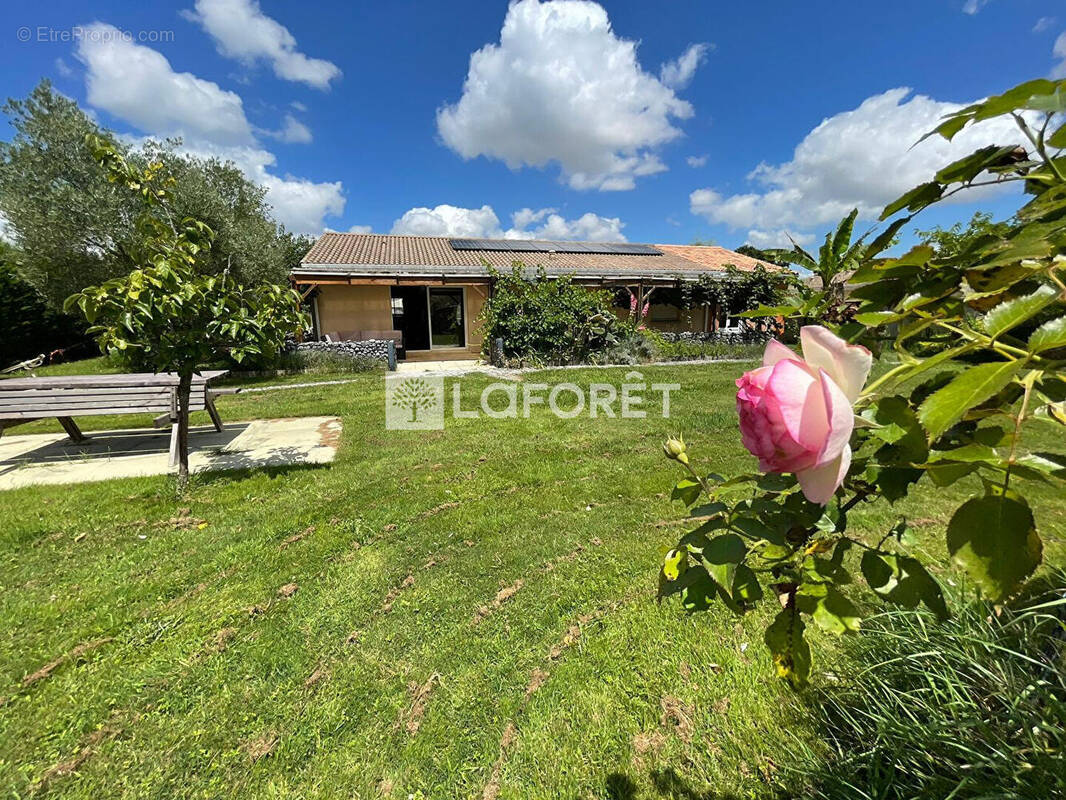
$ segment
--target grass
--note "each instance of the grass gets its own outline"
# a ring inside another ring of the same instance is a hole
[[[795,776],[808,784],[803,796],[829,799],[943,797],[1051,798],[1066,795],[1066,573],[1054,571],[1039,581],[1011,608],[997,613],[983,602],[956,603],[957,615],[943,624],[935,624],[928,613],[899,610],[886,611],[867,621],[865,635],[847,640],[848,659],[836,680],[807,697],[815,717],[827,731],[828,750],[797,754]]]
[[[450,420],[444,431],[385,431],[381,375],[348,375],[351,383],[222,397],[218,406],[224,419],[336,414],[345,420],[341,448],[333,466],[195,476],[190,495],[179,505],[165,476],[4,492],[0,516],[0,792],[78,797],[492,797],[738,798],[772,796],[785,741],[819,747],[820,728],[800,701],[775,679],[760,639],[770,604],[739,621],[721,609],[693,617],[653,600],[659,555],[677,540],[681,510],[667,498],[677,476],[661,457],[660,442],[668,433],[682,431],[700,465],[725,473],[751,468],[737,433],[732,384],[743,364],[644,368],[647,382],[680,380],[670,419],[556,419],[535,406],[531,419]],[[852,512],[852,527],[859,533],[883,532],[901,512],[910,515],[937,557],[947,515],[969,485],[929,492],[896,508],[868,506]],[[1030,495],[1052,559],[1060,559],[1066,504],[1045,489]],[[538,381],[622,382],[627,368],[542,372]],[[470,408],[490,379],[473,375],[462,380],[464,407]],[[80,419],[88,429],[134,425],[133,416]],[[819,667],[832,668],[840,648],[818,637]],[[56,423],[41,421],[32,430],[58,430]]]

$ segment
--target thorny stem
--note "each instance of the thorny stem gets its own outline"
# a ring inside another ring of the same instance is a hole
[[[1021,428],[1027,412],[1032,390],[1041,373],[1037,370],[1033,370],[1026,375],[1022,382],[1024,389],[1021,405],[1015,421],[1015,425],[1010,448],[1004,480],[1004,491],[1009,487],[1011,470],[1015,462],[1015,456],[1021,432]]]
[[[1037,358],[1024,349],[1018,348],[999,342],[988,336],[974,331],[970,331],[940,320],[934,320],[934,324],[974,342],[982,344],[1006,355],[1012,355],[1027,358]]]
[[[1051,118],[1052,114],[1047,114],[1045,120],[1044,124],[1040,131],[1038,136],[1034,136],[1024,118],[1017,112],[1012,112],[1013,117],[1020,128],[1033,145],[1037,152],[1048,166],[1056,177],[1061,182],[1066,182],[1066,178],[1058,168],[1053,159],[1048,156],[1044,141],[1044,134],[1047,128]]]
[[[706,479],[697,473],[690,463],[685,462],[681,462],[690,474],[700,485],[703,491],[708,497],[709,499],[713,499],[713,496],[710,485],[707,483]]]

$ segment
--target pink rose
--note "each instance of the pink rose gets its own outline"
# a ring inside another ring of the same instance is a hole
[[[761,471],[777,473],[795,473],[804,494],[811,502],[826,504],[844,480],[851,462],[850,438],[854,425],[853,404],[866,382],[872,363],[871,353],[864,347],[849,344],[821,326],[806,326],[801,329],[802,357],[773,338],[767,343],[762,367],[746,373],[738,380],[737,406],[743,443],[759,460]]]

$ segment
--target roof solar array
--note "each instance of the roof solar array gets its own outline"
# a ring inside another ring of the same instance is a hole
[[[511,252],[574,253],[632,255],[660,256],[663,252],[649,245],[622,243],[595,243],[564,241],[526,240],[470,239],[448,239],[453,250]]]

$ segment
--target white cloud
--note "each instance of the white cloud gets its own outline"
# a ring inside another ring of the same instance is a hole
[[[245,115],[241,98],[236,94],[186,72],[175,72],[166,58],[155,50],[127,41],[119,30],[108,24],[97,22],[84,27],[85,35],[77,41],[76,56],[86,67],[87,102],[129,122],[142,130],[161,136],[186,136],[231,145],[249,144],[253,141],[252,130]]]
[[[429,236],[482,237],[501,236],[499,220],[490,205],[484,205],[479,209],[464,208],[443,204],[434,208],[418,207],[410,209],[394,222],[390,233]]]
[[[285,80],[305,83],[319,89],[328,89],[331,81],[341,76],[341,70],[333,63],[323,59],[311,58],[297,50],[297,42],[287,28],[263,13],[256,0],[196,0],[195,11],[181,12],[186,18],[201,25],[214,40],[220,54],[250,66],[261,60],[270,63],[276,76]]]
[[[963,12],[969,15],[976,15],[982,8],[988,4],[991,0],[966,0],[962,8]]]
[[[289,104],[293,109],[299,112],[304,112],[308,111],[308,107],[304,103],[297,101],[293,101]]]
[[[192,155],[232,162],[253,182],[266,188],[266,200],[272,206],[274,219],[284,225],[288,230],[296,233],[317,234],[325,230],[324,217],[343,214],[346,201],[341,182],[317,182],[287,174],[280,176],[270,171],[276,164],[276,155],[258,146],[221,146],[201,141],[184,141],[180,149]]]
[[[527,231],[516,223],[516,227],[506,232],[509,238],[532,238],[554,240],[571,240],[601,242],[625,242],[626,238],[621,229],[625,224],[618,218],[607,218],[591,213],[587,213],[573,220],[568,220],[556,213],[549,213],[542,224],[534,230]]]
[[[462,96],[457,103],[443,106],[437,113],[437,128],[445,144],[467,160],[480,156],[503,161],[512,170],[525,166],[542,167],[557,161],[570,186],[577,189],[626,190],[634,188],[636,178],[666,170],[654,150],[682,135],[671,120],[692,117],[692,106],[640,66],[636,56],[636,43],[616,37],[603,6],[583,0],[519,0],[508,7],[498,44],[489,44],[472,54]]]
[[[69,77],[73,74],[73,70],[62,57],[57,57],[54,62],[54,65],[57,72],[61,77]]]
[[[773,230],[766,230],[752,229],[747,232],[747,243],[759,249],[788,248],[792,247],[793,240],[802,247],[814,242],[815,238],[814,234],[804,234],[787,232],[783,229]]]
[[[706,55],[710,49],[710,45],[703,43],[691,45],[676,59],[662,65],[660,72],[660,80],[664,85],[673,89],[684,89],[691,81],[699,65],[706,59]]]
[[[1053,47],[1053,56],[1060,61],[1052,68],[1051,77],[1055,79],[1066,78],[1066,32],[1062,32],[1056,40]]]
[[[276,131],[263,131],[264,134],[283,142],[288,143],[299,143],[304,144],[312,142],[313,138],[310,128],[289,114],[286,114],[282,127]]]
[[[699,156],[689,156],[685,159],[688,165],[693,168],[699,168],[705,166],[708,161],[708,156],[704,154]]]
[[[549,208],[536,210],[524,208],[512,213],[512,226],[504,231],[492,206],[484,205],[480,208],[465,208],[442,204],[434,208],[420,207],[410,209],[394,222],[391,233],[398,234],[484,238],[532,239],[603,241],[627,241],[621,230],[625,224],[618,218],[605,218],[590,212],[575,219],[568,220]]]
[[[1033,33],[1039,33],[1048,29],[1054,25],[1056,21],[1056,18],[1051,16],[1045,16],[1038,19],[1032,28]]]
[[[372,226],[368,225],[352,225],[347,232],[357,234],[368,234],[372,233]]]
[[[345,203],[341,182],[317,182],[289,175],[280,176],[271,172],[277,158],[258,144],[245,114],[240,96],[189,73],[176,73],[165,57],[150,48],[125,40],[117,29],[102,23],[93,23],[77,45],[77,56],[85,65],[88,103],[107,111],[154,138],[181,136],[185,152],[234,162],[250,180],[265,187],[277,221],[296,233],[317,233],[323,230],[325,216],[342,214]],[[285,141],[310,141],[310,130],[289,115],[280,131],[270,134]]]
[[[725,195],[711,188],[698,189],[690,194],[690,211],[716,224],[767,231],[789,228],[809,229],[837,221],[857,206],[862,219],[877,218],[883,206],[916,185],[930,179],[938,168],[987,144],[1022,144],[1021,134],[1010,119],[995,118],[966,128],[950,142],[938,136],[914,144],[946,114],[962,107],[958,104],[937,101],[922,95],[911,96],[911,90],[899,87],[868,98],[857,108],[823,120],[796,146],[792,160],[779,165],[760,164],[747,176],[756,186],[756,191]],[[959,200],[971,199],[976,195],[963,193]]]

